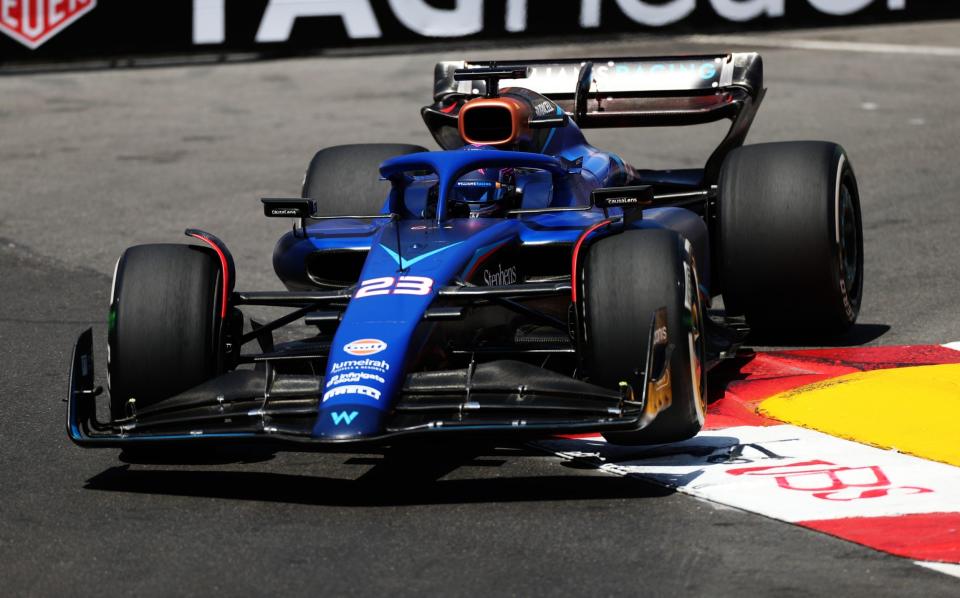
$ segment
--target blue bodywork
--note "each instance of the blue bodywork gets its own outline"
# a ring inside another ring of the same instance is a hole
[[[378,174],[373,164],[416,148],[391,145],[323,149],[313,160],[329,160],[300,198],[264,200],[265,216],[294,217],[301,223],[276,243],[274,269],[287,291],[235,291],[234,265],[226,245],[209,233],[188,229],[220,263],[210,354],[217,364],[171,397],[111,397],[111,420],[99,421],[93,368],[93,334],[88,328],[75,343],[65,426],[70,439],[83,447],[129,446],[131,443],[267,441],[321,447],[390,445],[427,434],[543,437],[545,434],[644,432],[672,400],[666,308],[653,306],[650,315],[611,313],[639,342],[616,341],[617,380],[596,375],[596,361],[612,354],[588,334],[590,300],[618,284],[614,261],[599,286],[588,289],[590,246],[627,229],[668,229],[679,233],[685,244],[682,283],[692,332],[695,307],[722,290],[711,266],[721,170],[729,151],[742,145],[763,97],[763,62],[756,53],[683,57],[618,57],[523,62],[441,62],[434,67],[433,103],[421,109],[421,117],[442,150],[395,156],[378,165],[383,194],[357,188]],[[644,172],[586,142],[581,128],[630,128],[732,121],[726,136],[700,169]],[[272,306],[294,311],[244,328],[243,306]],[[303,319],[308,337],[275,344],[274,330]],[[645,293],[644,281],[622,280]]]
[[[452,218],[446,210],[458,179],[482,168],[536,168],[535,192],[525,193],[522,208],[589,206],[591,190],[624,184],[625,164],[617,155],[599,151],[588,144],[572,121],[551,135],[542,154],[473,148],[413,154],[390,159],[381,166],[380,175],[392,184],[383,212],[405,215],[399,219],[371,223],[357,219],[327,220],[310,224],[304,236],[291,233],[280,240],[274,255],[275,271],[292,288],[304,287],[304,263],[310,253],[327,250],[368,251],[358,287],[335,333],[327,362],[323,393],[312,435],[321,439],[352,439],[380,435],[411,363],[423,351],[426,335],[418,328],[441,287],[465,281],[503,247],[560,244],[572,246],[588,228],[606,218],[602,209],[533,214],[506,218]],[[706,229],[700,217],[682,208],[647,209],[634,227],[675,228],[705,245]],[[409,204],[416,203],[425,178],[438,192],[436,215],[429,218],[412,217]],[[377,281],[388,286],[369,296],[363,294],[364,282]],[[705,246],[698,253],[705,264],[707,257]],[[411,176],[411,171],[432,174]],[[551,184],[543,184],[547,174]]]

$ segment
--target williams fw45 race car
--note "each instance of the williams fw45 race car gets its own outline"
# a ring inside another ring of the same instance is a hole
[[[189,228],[192,244],[134,245],[119,257],[108,311],[109,422],[98,416],[91,330],[80,335],[73,357],[66,431],[74,442],[84,447],[122,447],[231,442],[268,442],[293,450],[388,447],[407,439],[456,437],[508,443],[557,434],[597,432],[615,444],[673,443],[696,435],[705,421],[707,372],[741,343],[749,327],[775,334],[795,329],[839,334],[855,322],[861,302],[863,265],[861,219],[856,177],[844,150],[837,144],[811,141],[742,145],[764,94],[761,57],[753,53],[725,55],[511,62],[442,62],[435,67],[434,101],[421,112],[441,151],[400,144],[347,145],[320,149],[308,166],[301,197],[263,199],[266,217],[293,218],[293,227],[276,245],[272,261],[284,291],[237,291],[232,255],[217,236]],[[590,128],[688,125],[730,119],[728,133],[701,169],[643,170],[588,144],[583,131]],[[290,312],[268,324],[244,318],[243,306],[280,306]],[[277,329],[302,321],[303,338],[279,343]],[[721,293],[726,314],[707,309]]]

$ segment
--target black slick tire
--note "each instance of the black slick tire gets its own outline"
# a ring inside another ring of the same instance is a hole
[[[667,337],[672,347],[669,365],[672,384],[672,402],[650,425],[638,431],[603,433],[608,442],[627,445],[667,443],[687,439],[697,434],[704,423],[706,403],[705,341],[696,267],[689,245],[679,234],[669,230],[651,229],[628,231],[598,240],[588,248],[583,268],[585,352],[584,364],[592,383],[616,389],[620,381],[640,380],[646,357],[651,318],[658,308],[667,307]],[[635,393],[642,393],[641,384],[635,384]]]
[[[856,322],[863,292],[863,243],[859,195],[855,173],[842,147],[828,142],[807,141],[748,145],[731,152],[723,165],[719,183],[720,272],[725,306],[729,314],[745,314],[751,327],[767,334],[841,334]]]
[[[208,248],[179,244],[135,245],[124,252],[117,263],[108,322],[108,383],[110,391],[111,417],[115,420],[129,416],[131,408],[141,410],[208,380],[216,374],[217,367],[221,278],[219,261]]]
[[[355,144],[334,146],[317,151],[306,172],[301,197],[317,199],[318,215],[364,215],[377,214],[382,211],[389,189],[389,184],[379,180],[379,166],[388,159],[397,156],[429,151],[423,147],[409,144]]]

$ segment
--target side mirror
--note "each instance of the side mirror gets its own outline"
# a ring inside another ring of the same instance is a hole
[[[265,198],[261,200],[264,207],[264,215],[271,218],[282,217],[288,217],[304,219],[315,215],[317,207],[316,200],[305,198]]]
[[[642,218],[642,209],[654,204],[654,192],[650,185],[639,186],[600,188],[594,189],[591,193],[591,201],[594,206],[603,209],[605,214],[611,208],[619,208],[623,210],[625,225]]]

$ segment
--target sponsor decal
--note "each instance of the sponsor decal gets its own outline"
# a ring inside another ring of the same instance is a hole
[[[639,198],[635,197],[616,197],[608,198],[605,200],[608,206],[614,207],[624,205],[635,205],[639,204]]]
[[[822,500],[845,501],[880,498],[894,493],[905,495],[933,492],[931,489],[917,486],[894,486],[890,479],[880,466],[874,465],[859,467],[840,466],[833,462],[816,459],[773,465],[730,469],[725,473],[735,476],[745,475],[768,476],[781,489],[809,493],[814,498]]]
[[[373,355],[381,352],[387,348],[387,343],[378,339],[366,338],[353,341],[344,345],[343,349],[346,353],[357,356],[364,356]]]
[[[663,62],[609,62],[595,65],[593,73],[597,88],[605,92],[626,91],[636,88],[683,89],[696,82],[702,87],[705,81],[707,87],[718,78],[721,64],[716,60],[703,61]],[[554,65],[531,67],[529,76],[526,80],[530,86],[548,93],[568,89],[578,79],[580,66],[558,64]]]
[[[300,210],[293,208],[270,208],[270,216],[300,216]]]
[[[428,0],[389,0],[381,10],[375,11],[373,0],[355,0],[336,2],[329,0],[268,0],[256,27],[256,43],[280,43],[289,41],[298,20],[323,17],[340,19],[348,39],[379,39],[390,36],[383,29],[385,14],[397,21],[406,30],[419,36],[441,38],[454,38],[503,29],[511,33],[526,32],[529,22],[530,0],[507,0],[502,18],[490,24],[484,19],[484,3],[480,0],[458,0],[443,8],[433,7]],[[664,1],[638,0],[618,0],[608,3],[595,0],[583,0],[573,3],[576,9],[568,11],[579,30],[596,29],[619,23],[631,23],[647,27],[666,27],[710,10],[710,18],[742,23],[759,19],[784,18],[802,11],[801,2],[785,3],[781,0],[668,0]],[[223,44],[227,37],[226,0],[193,0],[193,43],[198,44]],[[880,3],[888,11],[903,11],[908,8],[906,0],[887,0],[879,3],[873,0],[807,0],[806,4],[819,13],[834,16],[850,15],[870,9]]]
[[[618,187],[601,188],[595,189],[591,192],[591,200],[596,207],[605,209],[615,207],[627,209],[627,208],[650,205],[654,200],[654,196],[653,189],[649,186],[642,185],[638,186]]]
[[[548,102],[539,102],[534,108],[536,116],[541,117],[545,116],[554,112],[553,106]]]
[[[336,386],[341,384],[354,383],[365,381],[377,382],[381,384],[385,384],[385,379],[379,375],[361,372],[346,372],[348,373],[333,375],[326,384],[326,387]]]
[[[334,397],[346,395],[359,395],[366,396],[375,400],[379,400],[381,395],[379,390],[363,385],[348,385],[336,387],[326,392],[323,396],[323,403]]]
[[[402,276],[397,278],[391,277],[381,277],[362,281],[354,299],[385,295],[414,295],[421,296],[430,294],[434,283],[432,278],[418,276]]]
[[[335,425],[338,426],[344,423],[349,426],[358,415],[358,411],[354,411],[350,412],[343,411],[341,412],[335,412],[331,413],[331,416]]]
[[[960,543],[956,531],[960,524],[960,468],[907,454],[901,441],[870,446],[762,417],[755,412],[759,403],[780,392],[796,401],[800,396],[835,391],[837,396],[823,397],[825,407],[808,409],[812,413],[841,411],[839,392],[850,402],[856,390],[848,377],[859,372],[909,376],[924,368],[902,367],[906,364],[938,366],[960,363],[960,352],[937,346],[865,347],[758,353],[737,370],[737,379],[719,382],[723,397],[712,403],[706,429],[693,439],[670,445],[633,448],[608,444],[599,436],[537,442],[537,446],[613,474],[633,476],[695,496],[813,529],[885,552],[917,560],[960,564]],[[896,394],[898,413],[909,415],[914,409],[919,420],[930,422],[931,408],[902,403],[903,390],[883,379],[876,390]],[[835,413],[837,419],[864,420],[862,414],[876,412],[878,396],[872,391],[859,413]],[[951,442],[956,434],[948,430],[931,434]],[[908,386],[917,394],[920,380]],[[922,377],[923,386],[929,384],[929,374]]]
[[[390,364],[385,360],[364,359],[360,360],[347,360],[335,363],[330,366],[330,370],[333,375],[345,370],[357,370],[374,371],[382,373],[386,373],[390,368]]]
[[[571,0],[569,10],[543,12],[530,0],[328,0],[261,0],[254,2],[219,0],[187,0],[183,3],[80,0],[0,0],[0,31],[15,40],[5,48],[3,58],[18,60],[40,54],[45,59],[123,56],[134,51],[139,55],[197,52],[254,51],[266,45],[285,45],[296,49],[377,44],[421,43],[424,38],[501,37],[529,34],[583,35],[675,27],[702,32],[730,27],[753,28],[844,23],[846,15],[856,15],[857,21],[954,17],[957,13],[956,3],[897,0],[645,0]],[[662,61],[663,69],[645,66],[641,75],[618,60],[613,67],[597,62],[594,72],[600,91],[617,92],[610,84],[621,81],[626,85],[642,75],[664,89],[672,79],[702,83],[704,88],[718,82],[705,62],[689,60]],[[573,88],[565,83],[575,78],[579,67],[569,68],[559,80],[565,93]],[[630,72],[616,73],[618,66],[627,66]],[[146,28],[159,34],[143,36]],[[96,7],[94,18],[83,18]],[[57,35],[69,27],[69,35]],[[20,53],[13,46],[22,45]]]
[[[654,329],[653,340],[655,344],[663,344],[667,342],[668,338],[666,326],[661,326]]]
[[[484,269],[483,274],[484,283],[488,286],[501,286],[515,284],[518,278],[517,271],[517,266],[510,266],[504,269],[501,264],[497,264],[496,271]]]
[[[32,50],[38,48],[65,28],[96,7],[96,0],[0,0],[0,31]]]
[[[461,180],[456,182],[456,187],[461,188],[478,188],[491,189],[500,187],[500,183],[495,181],[477,180]]]
[[[568,458],[585,459],[603,470],[620,475],[630,475],[696,496],[788,522],[893,516],[908,514],[952,512],[960,500],[960,469],[904,454],[879,449],[790,425],[762,427],[743,426],[703,432],[689,441],[653,448],[634,448],[607,444],[600,440],[562,440],[539,443]]]

